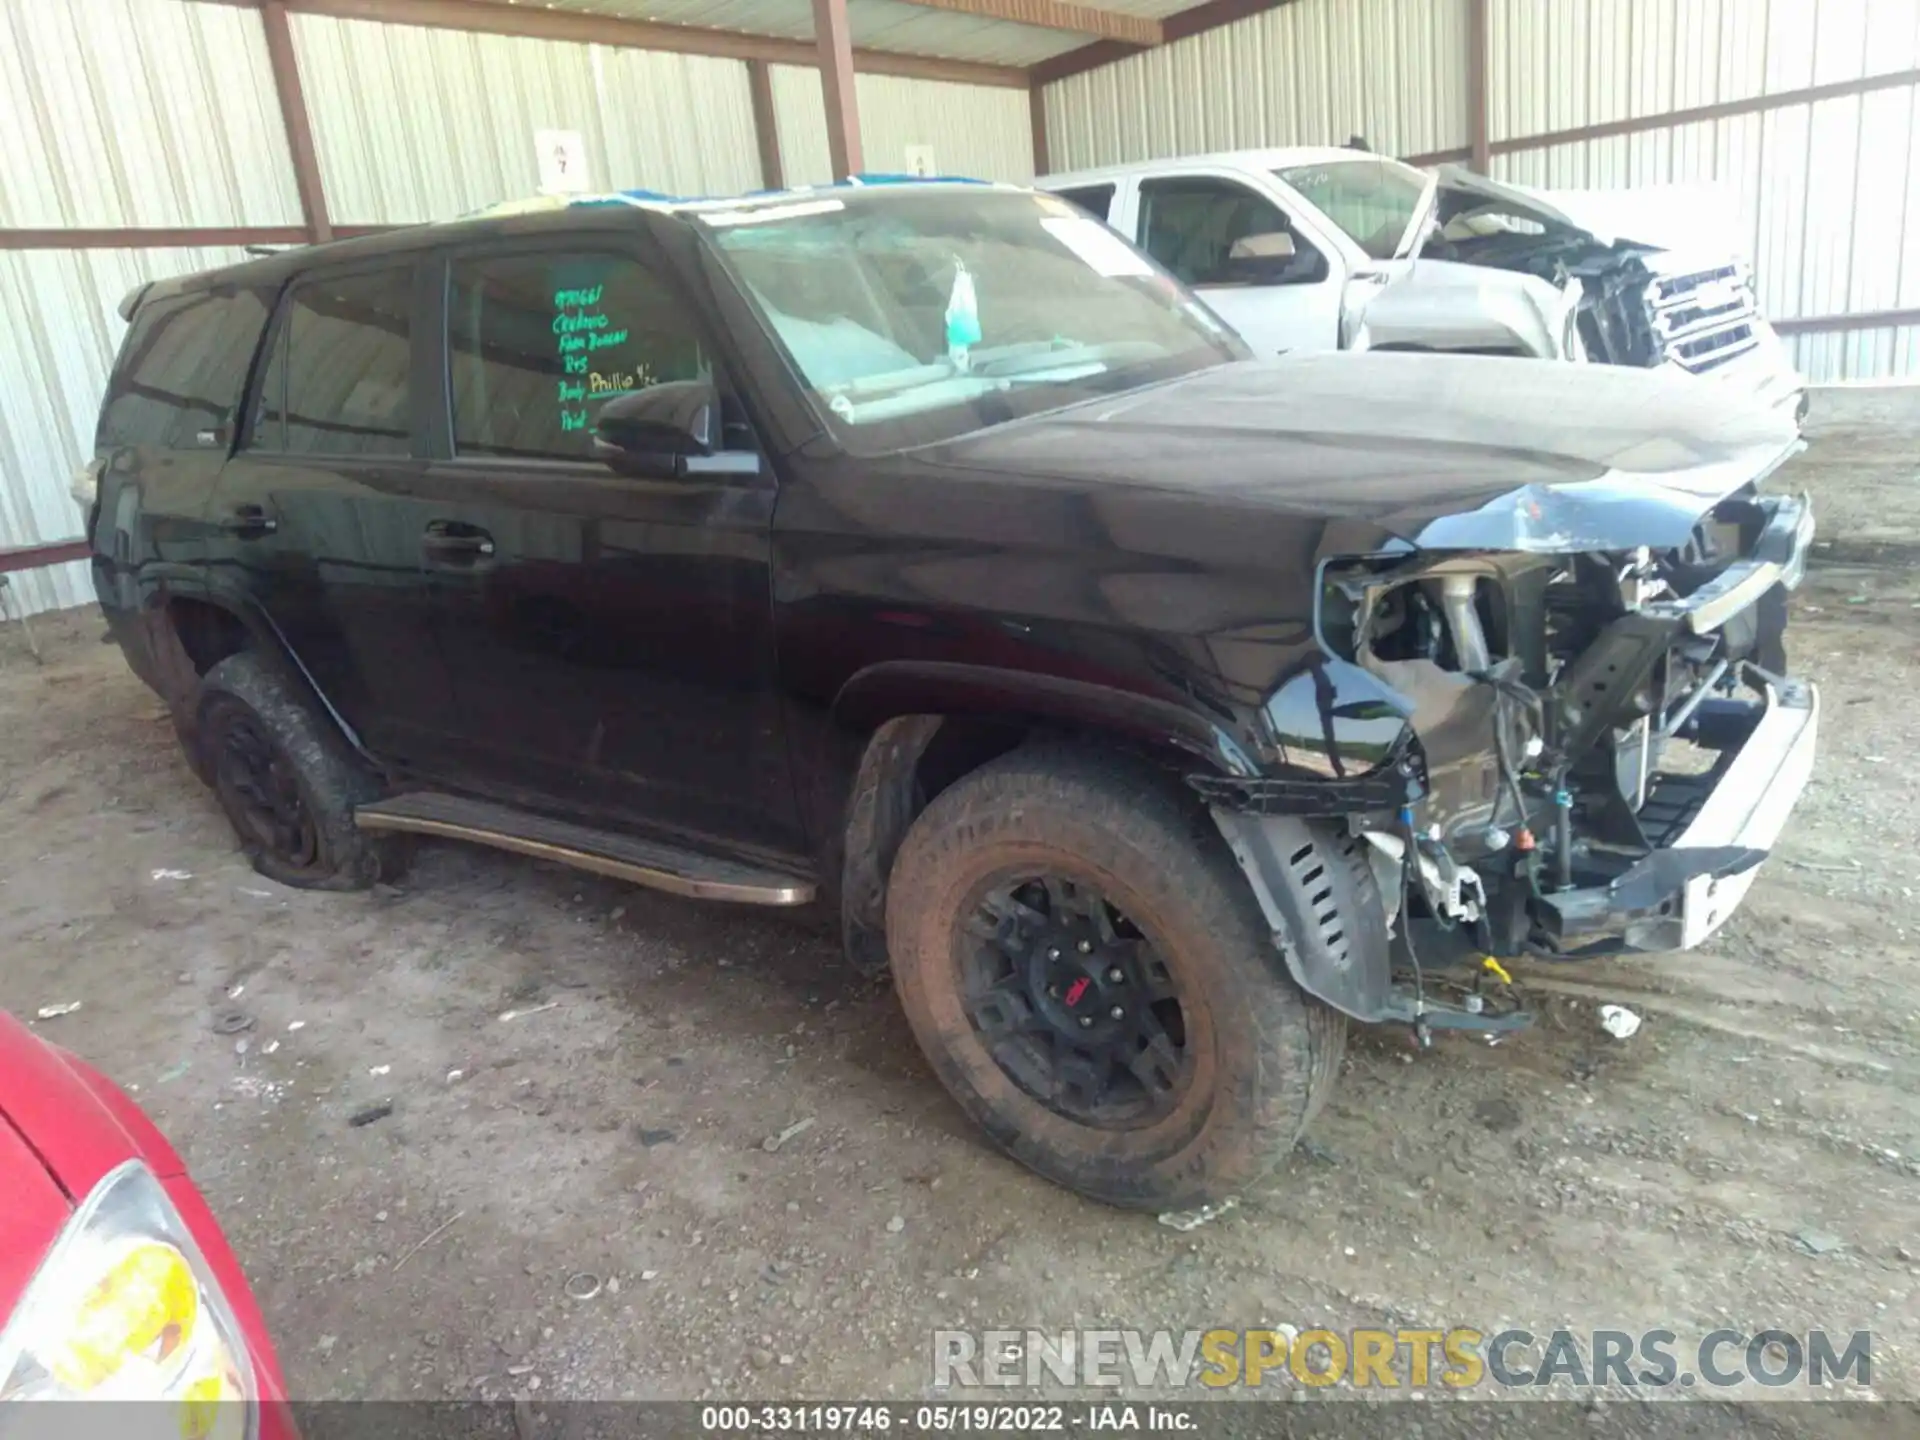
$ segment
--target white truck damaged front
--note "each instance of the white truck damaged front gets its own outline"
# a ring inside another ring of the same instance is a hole
[[[1645,368],[1665,368],[1753,396],[1770,407],[1801,413],[1805,387],[1772,327],[1760,312],[1751,268],[1730,246],[1707,239],[1714,227],[1675,196],[1641,192],[1545,192],[1492,181],[1454,165],[1439,170],[1431,221],[1419,254],[1440,267],[1466,266],[1531,277],[1564,295],[1572,319],[1557,350],[1529,349],[1530,355]]]
[[[1795,448],[1790,443],[1769,463],[1734,474],[1732,460],[1659,476],[1612,474],[1586,483],[1524,487],[1473,510],[1426,520],[1398,543],[1321,562],[1315,620],[1322,658],[1271,695],[1260,718],[1298,779],[1275,785],[1222,783],[1212,796],[1215,817],[1268,912],[1310,904],[1316,879],[1285,874],[1291,826],[1313,813],[1338,820],[1367,857],[1394,960],[1360,946],[1344,957],[1304,944],[1286,958],[1304,987],[1358,1018],[1495,1030],[1521,1021],[1482,993],[1483,967],[1526,953],[1560,958],[1693,947],[1715,932],[1743,897],[1810,775],[1820,708],[1815,687],[1786,674],[1786,595],[1801,581],[1814,528],[1808,501],[1760,493],[1759,481]],[[1475,978],[1450,1004],[1435,973],[1465,963]]]

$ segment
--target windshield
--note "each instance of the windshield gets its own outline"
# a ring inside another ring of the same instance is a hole
[[[705,212],[699,217],[780,341],[843,445],[861,454],[947,438],[1002,421],[1183,374],[1244,355],[1244,348],[1200,302],[1100,222],[1052,196],[957,186],[846,191],[843,195]]]
[[[1378,157],[1357,158],[1280,169],[1275,173],[1356,242],[1371,259],[1395,259],[1402,238],[1422,200],[1428,179],[1419,171],[1394,160]]]

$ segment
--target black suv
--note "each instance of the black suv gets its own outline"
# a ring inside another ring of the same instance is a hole
[[[1780,632],[1812,531],[1807,507],[1756,488],[1797,444],[1791,422],[1665,374],[1480,357],[1318,354],[1256,362],[1192,293],[1065,201],[999,186],[845,186],[684,206],[619,200],[429,226],[277,256],[136,291],[99,429],[92,535],[97,592],[133,668],[169,702],[185,747],[261,872],[289,884],[350,889],[394,873],[407,833],[468,839],[711,900],[832,907],[856,962],[893,973],[910,1023],[944,1083],[998,1144],[1048,1177],[1114,1204],[1184,1208],[1239,1193],[1286,1153],[1337,1074],[1347,1019],[1496,1031],[1526,1018],[1496,957],[1691,946],[1725,920],[1779,831],[1811,768],[1818,698],[1785,674]]]

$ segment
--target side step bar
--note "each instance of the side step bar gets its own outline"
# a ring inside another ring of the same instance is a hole
[[[491,802],[432,792],[412,792],[356,808],[354,819],[358,828],[423,834],[461,840],[548,860],[685,897],[772,906],[794,906],[812,903],[817,889],[812,881],[754,865],[673,845],[560,821]]]

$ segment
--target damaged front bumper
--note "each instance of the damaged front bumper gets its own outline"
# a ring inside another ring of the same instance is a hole
[[[1713,772],[1703,777],[1666,776],[1642,809],[1675,816],[1673,843],[1656,847],[1607,884],[1545,893],[1533,899],[1534,916],[1555,948],[1567,953],[1587,949],[1658,951],[1696,947],[1719,928],[1741,902],[1811,777],[1817,741],[1820,696],[1813,684],[1754,674],[1764,700],[1740,714],[1720,710],[1698,717],[1703,726],[1719,725],[1728,744]]]
[[[1787,595],[1802,579],[1814,530],[1808,501],[1747,492],[1716,505],[1686,550],[1544,554],[1497,547],[1330,562],[1315,623],[1324,652],[1272,693],[1261,709],[1268,767],[1263,775],[1192,777],[1268,919],[1290,972],[1305,991],[1363,1022],[1431,1017],[1432,973],[1526,953],[1558,959],[1696,947],[1722,926],[1746,894],[1812,775],[1820,702],[1814,685],[1783,676]],[[1460,1023],[1500,1029],[1476,986]]]

